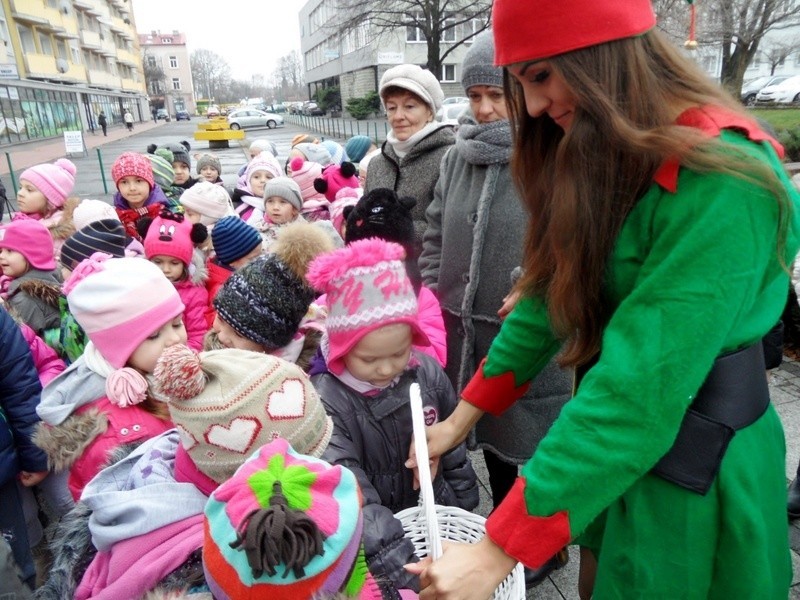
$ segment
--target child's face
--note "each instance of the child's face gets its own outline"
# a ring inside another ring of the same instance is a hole
[[[388,325],[372,331],[363,337],[344,358],[345,366],[352,375],[358,379],[380,388],[388,386],[408,365],[412,344],[412,337],[410,325],[402,323]]]
[[[136,176],[127,176],[120,179],[116,184],[121,195],[128,203],[131,208],[141,208],[149,197],[151,191],[149,183],[145,180]]]
[[[232,348],[263,353],[265,350],[261,345],[241,335],[237,332],[226,322],[217,315],[213,323],[212,328],[216,333],[220,344],[227,348]]]
[[[144,373],[152,373],[158,359],[165,349],[177,344],[185,344],[187,340],[186,332],[181,315],[158,328],[140,344],[128,360],[127,365]]]
[[[187,207],[184,207],[184,214],[186,219],[193,224],[200,223],[201,218],[201,214]]]
[[[200,170],[200,174],[204,179],[206,181],[211,182],[215,182],[219,176],[219,172],[211,165],[204,165]]]
[[[48,203],[46,198],[42,192],[26,179],[20,180],[20,188],[17,194],[17,203],[19,212],[27,214],[46,214],[48,211]]]
[[[271,196],[265,200],[265,210],[271,221],[276,224],[283,224],[293,221],[297,216],[299,211],[291,204],[283,198],[278,196]]]
[[[182,279],[185,271],[185,266],[182,261],[174,257],[163,255],[156,255],[151,258],[150,261],[161,269],[162,272],[171,282],[176,283]]]
[[[3,275],[13,278],[19,277],[29,270],[29,265],[26,259],[20,252],[4,248],[0,248],[0,269]]]
[[[185,183],[189,180],[190,176],[190,170],[189,166],[182,162],[173,162],[172,165],[175,175],[174,179],[174,183],[180,185]]]
[[[252,174],[250,178],[250,188],[254,196],[258,197],[262,197],[263,195],[266,183],[272,178],[271,174],[264,170],[259,170]]]
[[[263,250],[261,245],[258,245],[246,255],[228,264],[235,270],[239,270],[251,262],[256,258],[262,254]]]

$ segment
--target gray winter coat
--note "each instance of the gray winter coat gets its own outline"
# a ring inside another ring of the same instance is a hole
[[[448,342],[448,359],[446,373],[459,393],[466,385],[487,353],[502,324],[497,312],[512,287],[512,271],[521,264],[525,232],[528,218],[512,182],[509,164],[470,164],[454,146],[444,157],[433,200],[426,214],[428,225],[419,262],[424,284],[434,291],[440,300]],[[507,463],[522,464],[528,460],[570,396],[571,388],[571,373],[561,369],[552,361],[535,380],[528,393],[501,416],[484,415],[470,435],[469,446],[489,449]]]
[[[404,564],[415,561],[412,542],[405,538],[401,524],[393,515],[397,512],[418,505],[419,491],[413,489],[413,472],[404,466],[412,439],[412,426],[409,399],[410,384],[417,381],[420,385],[427,425],[448,418],[455,407],[456,399],[452,386],[437,362],[427,355],[416,354],[421,364],[403,373],[397,384],[373,397],[366,397],[346,386],[328,372],[313,376],[312,381],[334,423],[332,438],[322,458],[331,463],[347,467],[356,475],[363,495],[364,533],[364,546],[369,569],[386,595],[391,595],[384,580],[390,581],[397,588],[418,589],[418,582],[403,569]],[[471,510],[477,506],[479,494],[476,475],[468,458],[465,445],[461,444],[442,457],[438,473],[433,482],[436,503]]]
[[[425,213],[434,196],[434,189],[440,174],[439,166],[442,158],[455,140],[452,126],[441,126],[414,145],[403,158],[398,157],[390,143],[384,142],[381,148],[381,153],[373,157],[369,164],[365,186],[365,193],[377,188],[390,188],[400,196],[409,196],[418,200],[416,205],[412,210],[417,244],[421,249],[422,237],[426,226]]]
[[[11,310],[38,335],[44,338],[44,332],[49,329],[60,328],[60,313],[58,305],[61,284],[54,271],[43,271],[35,269],[31,269],[23,275],[12,280],[9,286],[7,303]]]

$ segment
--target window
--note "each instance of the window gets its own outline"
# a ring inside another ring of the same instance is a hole
[[[175,90],[180,90],[181,88],[180,79],[178,78],[172,78],[172,89]]]
[[[33,54],[37,53],[33,36],[31,29],[17,23],[17,27],[22,47],[25,52]]]
[[[61,40],[56,40],[56,45],[57,57],[66,60],[69,58],[67,53],[65,41]]]
[[[427,42],[423,31],[414,23],[424,20],[424,13],[419,12],[409,15],[409,22],[406,27],[406,41],[410,43],[419,42]]]
[[[170,68],[175,69],[179,68],[178,67],[178,61],[177,56],[170,56],[169,59]]]
[[[477,32],[481,31],[484,26],[484,21],[479,18],[473,18],[468,21],[462,24],[463,30],[463,38],[466,39],[466,43],[472,43],[473,39]]]
[[[170,38],[161,38],[161,43],[164,44],[170,44],[172,43],[172,39]]]
[[[146,56],[147,60],[147,61],[150,68],[156,68],[157,64],[156,58],[151,55]]]
[[[53,52],[52,44],[49,35],[42,33],[39,34],[39,39],[41,51],[42,54],[52,56]]]
[[[452,17],[448,17],[442,22],[441,33],[441,42],[456,42],[456,32],[455,19]]]
[[[456,82],[456,65],[452,64],[446,64],[442,66],[442,82]]]

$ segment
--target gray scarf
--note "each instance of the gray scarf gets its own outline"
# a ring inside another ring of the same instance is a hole
[[[466,113],[459,118],[459,125],[456,138],[456,146],[461,156],[469,163],[475,165],[486,165],[507,163],[510,159],[512,142],[509,122],[507,119],[483,124],[478,124],[470,113]]]

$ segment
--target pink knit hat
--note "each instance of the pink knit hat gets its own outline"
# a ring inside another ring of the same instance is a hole
[[[47,227],[37,220],[28,218],[13,221],[0,227],[0,248],[16,251],[23,255],[32,268],[44,271],[49,271],[56,268],[54,253],[53,239]]]
[[[346,206],[355,206],[360,198],[364,194],[361,188],[342,187],[336,194],[335,198],[329,208],[331,220],[337,232],[340,232],[345,220],[343,212]]]
[[[328,343],[327,367],[333,374],[341,374],[344,369],[343,359],[361,339],[370,332],[390,324],[405,323],[411,327],[414,346],[430,346],[430,341],[418,323],[418,306],[413,287],[407,276],[403,262],[406,253],[400,245],[375,238],[353,241],[345,247],[319,257],[312,262],[307,273],[307,279],[318,291],[327,293],[329,313],[326,323]]]
[[[156,256],[167,256],[179,259],[187,268],[191,263],[194,246],[191,238],[193,228],[193,224],[181,214],[165,213],[151,221],[144,240],[144,248],[147,259],[151,259]]]
[[[325,200],[325,196],[314,188],[314,181],[322,176],[322,166],[318,163],[309,161],[305,161],[299,157],[295,157],[290,162],[292,179],[299,185],[304,203],[310,200],[315,201]]]
[[[249,189],[251,176],[258,171],[267,171],[273,178],[283,175],[281,167],[276,158],[269,152],[262,152],[251,160],[248,164],[244,175],[245,183]]]
[[[45,163],[34,166],[25,170],[19,177],[20,181],[27,180],[37,188],[45,197],[49,204],[57,208],[63,207],[67,198],[72,192],[75,182],[76,166],[69,159],[58,159],[53,164]]]
[[[107,254],[96,253],[78,265],[63,287],[71,313],[100,353],[113,368],[121,369],[140,345],[156,330],[182,313],[184,308],[177,290],[156,265],[140,258],[110,258]]]
[[[125,152],[119,156],[113,164],[111,172],[114,181],[116,185],[120,179],[129,176],[135,176],[145,180],[149,183],[151,190],[155,185],[153,172],[151,163],[149,159],[143,155],[133,152]]]

